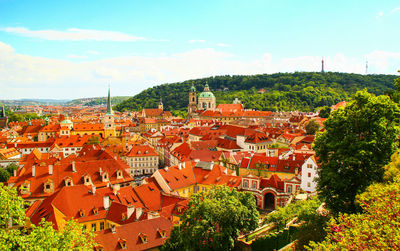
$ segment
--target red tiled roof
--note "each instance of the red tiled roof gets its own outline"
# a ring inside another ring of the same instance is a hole
[[[135,145],[137,146],[132,146],[132,149],[126,155],[126,157],[131,157],[148,156],[158,156],[158,155],[153,148],[147,145]]]
[[[152,219],[146,220],[131,223],[116,227],[114,234],[110,229],[96,232],[97,236],[95,238],[96,242],[105,250],[120,250],[121,248],[119,243],[120,239],[125,241],[127,250],[146,250],[154,248],[161,246],[170,235],[170,232],[172,227],[172,223],[168,220],[163,217],[160,217]],[[147,242],[143,243],[139,235],[146,236]],[[159,231],[165,231],[165,237],[161,236]]]

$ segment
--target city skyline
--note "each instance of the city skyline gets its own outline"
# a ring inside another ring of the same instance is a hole
[[[281,2],[265,1],[174,1],[154,3],[141,3],[134,1],[120,1],[116,2],[98,1],[94,4],[75,1],[54,2],[0,1],[0,86],[3,91],[0,99],[37,98],[67,99],[102,96],[110,83],[113,96],[132,96],[149,87],[160,84],[218,75],[255,74],[302,71],[321,71],[321,60],[323,56],[326,71],[350,72],[364,74],[368,63],[368,74],[396,74],[400,64],[400,52],[396,43],[399,39],[398,24],[400,20],[400,5],[394,1],[377,2],[373,1],[298,2],[290,1]]]

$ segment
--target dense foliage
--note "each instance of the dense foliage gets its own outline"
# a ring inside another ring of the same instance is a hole
[[[320,124],[315,120],[314,119],[310,120],[310,121],[306,123],[305,127],[306,131],[306,133],[310,135],[314,135],[320,128]]]
[[[252,108],[260,110],[283,111],[297,110],[306,111],[314,111],[317,107],[330,106],[340,101],[346,100],[357,91],[368,87],[369,92],[380,95],[389,90],[394,89],[393,81],[396,76],[390,75],[364,75],[332,72],[326,73],[298,72],[294,73],[282,73],[245,76],[221,76],[192,80],[179,83],[165,84],[146,89],[137,95],[117,105],[116,109],[120,111],[131,110],[139,110],[143,108],[156,108],[161,96],[163,101],[165,110],[178,110],[183,111],[187,109],[188,101],[188,93],[191,85],[194,84],[198,93],[202,92],[206,81],[217,98],[217,103],[230,103],[236,98],[240,99],[246,108]],[[261,89],[265,89],[265,93],[259,92]]]
[[[400,177],[396,176],[393,182],[385,183],[379,183],[371,185],[365,192],[357,198],[363,210],[362,214],[341,214],[336,218],[332,218],[329,223],[328,234],[324,241],[320,243],[311,243],[309,250],[400,250]]]
[[[397,105],[386,95],[376,96],[365,91],[359,91],[354,98],[344,109],[340,108],[332,113],[324,123],[325,128],[324,132],[318,134],[314,142],[314,148],[321,164],[319,171],[318,186],[319,194],[326,203],[329,209],[335,214],[340,212],[353,213],[358,211],[355,201],[356,196],[364,191],[371,183],[383,181],[384,167],[398,146],[398,123],[400,111]]]
[[[173,229],[170,239],[164,245],[162,250],[229,250],[233,248],[234,242],[241,232],[245,232],[255,229],[258,225],[259,214],[256,208],[256,204],[254,196],[248,192],[239,192],[226,186],[216,186],[207,192],[201,192],[192,195],[187,210],[181,218],[182,222],[180,226]]]
[[[47,222],[43,219],[41,223],[37,226],[33,225],[29,228],[24,227],[25,221],[25,213],[24,211],[25,203],[23,199],[19,197],[15,188],[7,187],[0,183],[0,250],[92,250],[95,245],[93,233],[84,231],[80,225],[75,220],[68,221],[62,230],[58,231],[55,230],[50,222]],[[12,222],[13,228],[8,228],[9,222]]]

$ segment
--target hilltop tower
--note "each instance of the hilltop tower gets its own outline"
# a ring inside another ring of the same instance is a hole
[[[366,65],[365,74],[368,75],[368,61],[366,61]]]
[[[324,60],[322,57],[322,63],[321,61],[322,65],[321,72],[322,73],[326,72],[324,70]]]
[[[189,92],[189,97],[188,112],[188,116],[189,118],[193,117],[194,114],[197,109],[197,99],[196,90],[193,84],[193,82]]]
[[[108,91],[107,106],[107,110],[103,118],[104,130],[104,138],[116,136],[115,123],[114,119],[114,115],[111,104],[110,90],[110,86]]]

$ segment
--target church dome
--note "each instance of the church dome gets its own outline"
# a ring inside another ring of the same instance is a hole
[[[199,98],[215,98],[214,94],[210,91],[208,84],[206,84],[203,92],[201,94],[200,92]]]

